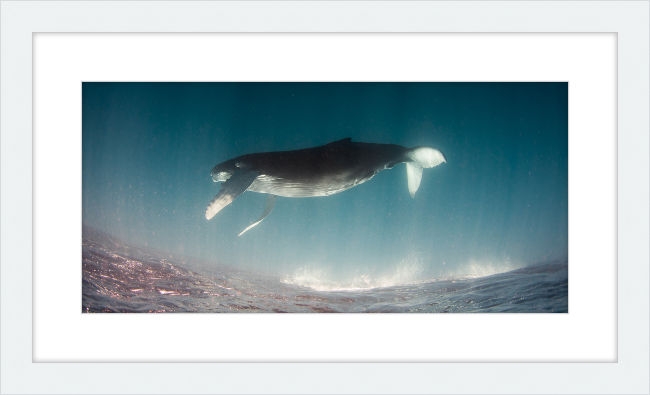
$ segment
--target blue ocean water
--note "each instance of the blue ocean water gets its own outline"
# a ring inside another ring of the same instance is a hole
[[[549,312],[568,312],[568,266],[566,261],[540,263],[499,274],[487,275],[483,273],[445,278],[417,279],[417,267],[402,267],[398,271],[379,278],[361,276],[348,282],[336,282],[323,277],[318,273],[300,273],[284,276],[246,270],[199,260],[191,257],[179,257],[135,247],[90,228],[84,228],[83,251],[83,312],[175,312],[338,313],[386,312],[390,313]]]
[[[82,83],[83,229],[83,311],[304,312],[325,311],[348,312],[374,311],[389,312],[568,312],[568,85],[564,83]],[[424,171],[415,199],[409,195],[404,164],[378,173],[372,180],[334,196],[310,198],[278,198],[269,217],[240,237],[236,236],[262,214],[266,195],[246,191],[209,221],[204,218],[205,208],[220,189],[208,174],[216,164],[246,153],[303,149],[346,138],[352,141],[434,147],[444,152],[448,162]]]

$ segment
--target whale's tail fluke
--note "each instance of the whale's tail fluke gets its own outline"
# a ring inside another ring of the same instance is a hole
[[[409,192],[413,198],[419,187],[421,180],[423,168],[432,168],[444,162],[446,163],[446,157],[442,152],[434,148],[422,146],[414,148],[408,151],[406,155],[409,160],[406,165]]]

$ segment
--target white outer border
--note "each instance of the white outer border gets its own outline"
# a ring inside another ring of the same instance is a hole
[[[411,3],[367,2],[348,3],[198,2],[180,4],[171,2],[2,2],[2,324],[2,392],[48,393],[52,392],[89,393],[96,391],[115,393],[149,392],[154,393],[261,392],[351,392],[538,393],[648,393],[648,2],[415,2]],[[31,218],[31,33],[42,31],[218,31],[344,31],[617,32],[619,40],[619,171],[618,175],[619,195],[619,359],[617,364],[322,364],[31,364],[31,222],[25,219]]]
[[[616,287],[616,35],[612,33],[592,34],[481,34],[455,33],[365,34],[355,33],[323,34],[189,33],[61,34],[34,34],[33,93],[33,362],[616,362]],[[190,79],[196,81],[320,81],[324,80],[385,81],[569,81],[569,126],[569,253],[569,315],[505,314],[394,314],[296,315],[170,314],[82,315],[78,310],[81,293],[79,256],[81,189],[80,124],[82,103],[79,93],[80,81],[176,81]]]

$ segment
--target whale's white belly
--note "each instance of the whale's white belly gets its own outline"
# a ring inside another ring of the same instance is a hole
[[[292,180],[260,174],[247,190],[252,192],[267,193],[285,197],[306,197],[329,196],[344,191],[369,180],[376,174],[376,172],[361,178],[355,178],[344,176],[340,176],[336,178],[321,179],[312,182],[308,179],[304,180]]]

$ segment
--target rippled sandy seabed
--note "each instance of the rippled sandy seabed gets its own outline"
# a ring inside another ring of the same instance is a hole
[[[186,257],[176,257],[136,248],[95,230],[83,227],[83,289],[82,312],[192,312],[207,313],[211,312],[290,313],[338,312],[359,313],[363,312],[414,313],[515,312],[568,312],[568,263],[564,261],[540,263],[497,274],[423,280],[415,281],[396,273],[392,281],[368,279],[362,276],[345,283],[338,283],[319,278],[318,273],[300,272],[290,276],[280,276],[248,271]]]

